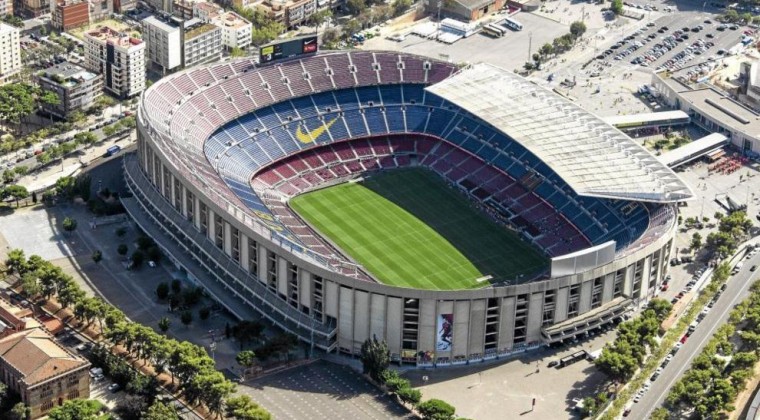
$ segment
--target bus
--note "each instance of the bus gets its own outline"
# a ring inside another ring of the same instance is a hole
[[[108,148],[106,153],[106,157],[109,157],[114,155],[120,152],[121,148],[120,146],[116,145],[115,145]]]
[[[487,24],[489,25],[485,25],[482,29],[485,34],[491,36],[495,38],[499,38],[504,36],[506,31],[492,24]]]
[[[519,22],[513,19],[509,18],[505,18],[503,25],[512,30],[516,31],[520,31],[523,29],[523,25]]]

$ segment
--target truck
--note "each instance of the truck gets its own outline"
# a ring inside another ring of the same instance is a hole
[[[109,157],[114,155],[120,152],[121,148],[120,146],[116,145],[109,147],[106,152],[106,157]]]

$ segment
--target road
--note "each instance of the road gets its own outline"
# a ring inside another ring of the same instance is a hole
[[[734,306],[749,296],[749,289],[756,272],[750,272],[751,265],[760,265],[760,253],[745,262],[742,270],[737,274],[730,277],[725,290],[709,313],[699,324],[695,331],[664,369],[658,379],[651,384],[651,388],[643,397],[640,402],[629,405],[632,410],[628,418],[636,420],[647,419],[652,411],[662,405],[670,389],[691,365],[692,360],[699,354],[713,335],[716,329],[727,322],[730,312]]]

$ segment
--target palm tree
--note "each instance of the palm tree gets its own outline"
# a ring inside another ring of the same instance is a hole
[[[164,333],[166,333],[169,329],[171,325],[171,321],[168,317],[164,317],[159,320],[158,325],[159,329]]]

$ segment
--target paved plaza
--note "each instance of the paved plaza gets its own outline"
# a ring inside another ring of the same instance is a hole
[[[350,368],[321,361],[261,378],[247,383],[248,386],[239,391],[249,395],[257,402],[268,409],[277,420],[290,419],[296,420],[311,419],[343,419],[347,420],[372,419],[413,419],[400,405],[381,393]]]

